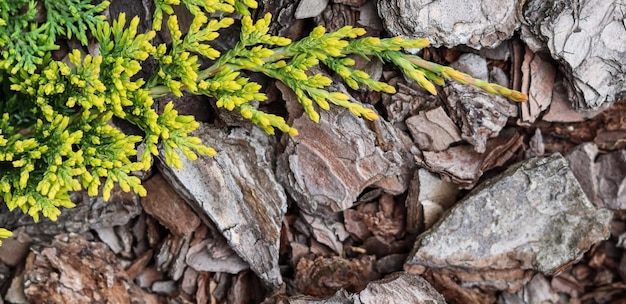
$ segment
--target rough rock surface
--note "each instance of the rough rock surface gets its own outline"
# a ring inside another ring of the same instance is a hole
[[[419,304],[423,303],[438,304],[446,304],[445,299],[425,280],[419,276],[405,272],[397,272],[386,277],[380,280],[369,283],[364,290],[357,293],[350,293],[343,289],[339,291],[333,296],[324,300],[315,299],[308,297],[293,297],[288,299],[288,303],[295,304],[318,304],[351,303],[357,304],[394,303],[414,303]]]
[[[533,0],[526,3],[525,19],[531,26],[528,31],[523,32],[522,38],[532,47],[537,40],[544,42],[539,46],[547,45],[552,57],[559,62],[569,83],[569,97],[581,107],[597,108],[601,106],[615,101],[626,94],[626,25],[624,21],[626,17],[625,4],[623,0],[605,1],[575,1],[561,0],[555,1]]]
[[[278,265],[278,251],[281,222],[286,209],[286,197],[283,189],[276,181],[273,171],[273,145],[270,137],[257,128],[247,131],[241,128],[217,129],[202,125],[193,135],[200,137],[204,143],[217,149],[219,154],[212,158],[200,158],[192,162],[182,157],[184,170],[180,171],[162,165],[163,173],[181,195],[189,201],[199,214],[206,214],[226,238],[231,246],[267,284],[277,287],[282,281]]]
[[[452,0],[433,0],[429,1],[411,0],[378,0],[379,13],[387,30],[394,35],[399,35],[411,38],[429,38],[435,47],[443,46],[452,47],[459,45],[467,45],[476,49],[484,47],[496,48],[502,41],[511,37],[519,25],[516,15],[516,0],[493,1],[488,0],[476,1]]]
[[[591,245],[608,237],[612,212],[595,208],[588,200],[569,168],[566,159],[557,154],[544,158],[535,158],[512,166],[504,172],[480,185],[452,208],[450,213],[430,230],[419,237],[407,262],[407,266],[427,266],[436,272],[438,268],[457,269],[465,272],[465,278],[474,284],[499,289],[519,288],[529,278],[525,270],[540,271],[549,275],[558,273],[569,263],[579,259]],[[515,284],[514,278],[520,279],[519,284]],[[508,277],[505,284],[501,277]]]
[[[328,111],[321,111],[319,123],[314,123],[305,114],[295,120],[292,126],[299,130],[299,136],[289,138],[285,151],[278,159],[277,176],[301,209],[311,214],[332,213],[350,208],[362,191],[367,187],[378,187],[395,194],[403,193],[408,186],[409,171],[413,164],[405,139],[388,123],[381,120],[370,122],[351,114],[347,109],[333,107]]]

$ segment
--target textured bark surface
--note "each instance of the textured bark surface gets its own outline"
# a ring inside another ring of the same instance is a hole
[[[596,108],[613,102],[626,95],[626,25],[624,21],[626,17],[626,2],[622,0],[603,1],[593,0],[587,0],[567,1],[563,0],[553,1],[533,0],[527,2],[524,14],[526,22],[530,24],[528,31],[522,31],[522,38],[528,42],[530,47],[541,48],[547,47],[552,57],[557,60],[560,64],[568,83],[568,95],[579,107]]]
[[[175,187],[178,192],[193,205],[199,214],[206,214],[226,238],[232,247],[268,285],[277,287],[282,281],[278,267],[278,247],[281,222],[286,208],[286,197],[283,189],[276,181],[273,170],[273,147],[271,137],[256,128],[251,131],[238,128],[220,130],[203,125],[194,133],[201,138],[205,144],[218,148],[218,155],[213,158],[201,158],[193,162],[186,160],[182,162],[186,170],[178,171],[163,165],[164,175]]]
[[[293,126],[299,130],[299,136],[289,138],[285,151],[278,159],[277,175],[287,191],[295,200],[300,208],[308,213],[331,213],[341,211],[351,207],[361,192],[367,187],[379,187],[391,193],[400,193],[406,190],[408,183],[408,169],[412,168],[410,155],[405,141],[390,124],[380,120],[371,123],[354,116],[348,110],[335,108],[320,113],[320,123],[314,123],[305,115],[295,120]]]
[[[369,283],[362,291],[355,293],[351,293],[343,289],[339,291],[331,297],[326,299],[315,299],[311,297],[302,297],[298,296],[286,299],[285,302],[292,304],[325,304],[344,303],[365,304],[386,303],[445,304],[446,302],[442,295],[437,292],[428,282],[419,276],[404,272],[399,272],[388,276],[380,280]],[[269,299],[265,304],[274,303],[278,303],[278,299]]]
[[[132,303],[145,303],[147,295],[137,286],[130,281],[122,266],[113,253],[103,243],[91,242],[77,235],[60,235],[49,246],[45,246],[36,253],[30,253],[24,272],[24,280],[28,282],[24,290],[27,300],[31,303],[86,303],[91,302]]]

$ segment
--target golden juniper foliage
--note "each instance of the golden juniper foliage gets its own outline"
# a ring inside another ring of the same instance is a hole
[[[447,67],[428,62],[418,56],[406,54],[402,50],[427,47],[427,39],[406,40],[399,37],[383,39],[372,37],[358,38],[365,34],[365,30],[347,26],[329,34],[323,27],[316,27],[309,36],[297,41],[269,34],[270,14],[253,21],[249,10],[257,7],[256,0],[155,0],[154,29],[145,33],[136,32],[140,20],[136,17],[128,21],[123,13],[110,22],[100,13],[110,4],[106,0],[95,4],[89,0],[0,0],[0,195],[10,210],[18,208],[38,220],[40,213],[53,220],[57,219],[60,207],[73,208],[68,192],[86,189],[91,196],[102,194],[106,201],[115,182],[123,189],[145,195],[146,191],[132,172],[148,168],[154,155],[159,154],[157,146],[162,144],[167,164],[181,168],[179,153],[192,160],[199,154],[213,156],[216,152],[188,134],[199,126],[192,116],[180,116],[170,102],[160,115],[153,108],[154,98],[170,92],[178,96],[186,92],[214,97],[217,106],[230,111],[236,110],[271,135],[276,129],[294,136],[298,134],[282,117],[260,111],[252,102],[267,100],[260,85],[250,80],[242,72],[259,72],[282,82],[293,90],[311,120],[319,121],[317,108],[328,110],[332,104],[346,108],[353,114],[371,120],[379,119],[375,111],[353,102],[343,93],[329,91],[330,77],[310,72],[313,67],[323,65],[340,76],[349,87],[356,89],[361,85],[393,95],[395,87],[369,78],[368,74],[352,67],[355,63],[348,54],[392,63],[432,94],[436,94],[435,85],[442,85],[445,79],[471,84],[493,94],[499,94],[517,101],[526,101],[526,96],[510,89],[476,79]],[[99,43],[98,55],[85,54],[83,50],[73,49],[63,61],[52,59],[52,51],[58,49],[57,40],[75,39],[86,47],[91,36]],[[222,54],[211,46],[221,30],[237,22],[241,23],[240,40],[233,48]],[[173,10],[175,5],[184,5],[195,17],[184,36]],[[109,123],[114,116],[137,126],[144,132],[143,136],[126,135]],[[153,45],[152,40],[161,27],[164,14],[169,15],[167,25],[172,37],[171,45]],[[153,75],[147,80],[135,77],[150,56],[159,63]],[[235,13],[242,18],[238,22],[232,17],[212,18],[214,12]],[[214,60],[210,67],[201,70],[198,56]],[[143,141],[146,151],[138,157],[136,147]],[[0,238],[11,236],[8,230],[0,229]]]

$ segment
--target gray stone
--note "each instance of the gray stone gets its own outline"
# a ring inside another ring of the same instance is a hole
[[[402,137],[393,126],[381,119],[371,122],[355,116],[346,109],[335,106],[328,111],[321,111],[319,123],[312,122],[306,114],[294,120],[293,125],[299,132],[298,136],[289,138],[284,153],[278,157],[277,174],[280,181],[302,210],[310,214],[330,214],[350,208],[364,189],[368,187],[382,188],[390,193],[399,194],[407,189],[410,170],[414,165],[409,151],[410,141]]]
[[[160,281],[154,282],[151,288],[152,291],[159,294],[170,295],[172,295],[177,289],[177,284],[176,282],[172,280],[167,280],[169,281]]]
[[[546,44],[552,57],[559,62],[567,80],[569,88],[568,95],[579,107],[596,108],[615,101],[626,94],[626,20],[626,1],[622,0],[592,1],[577,1],[561,0],[555,1],[533,0],[526,3],[525,19],[532,25],[528,31],[523,31],[522,40],[535,42],[538,40],[543,42],[542,49]]]
[[[480,79],[487,81],[489,76],[489,72],[487,63],[486,59],[478,55],[470,53],[467,53],[460,56],[457,61],[454,62],[449,66],[461,72],[467,73],[475,78]]]
[[[530,270],[540,271],[548,275],[557,274],[566,264],[579,259],[595,243],[608,237],[612,211],[597,209],[589,202],[563,156],[556,154],[545,158],[536,158],[514,165],[499,175],[484,182],[453,207],[447,215],[430,230],[419,237],[407,262],[407,266],[427,266],[434,271],[456,269],[470,273],[475,285],[500,289],[519,288],[530,278],[519,271]],[[503,274],[514,274],[520,282],[499,282]],[[495,274],[499,274],[490,281],[479,281]]]
[[[283,189],[276,181],[273,170],[274,140],[260,129],[254,128],[251,132],[242,128],[216,129],[203,124],[193,134],[200,137],[204,143],[217,149],[219,153],[213,158],[202,157],[192,162],[181,156],[184,170],[175,170],[167,166],[161,165],[162,173],[172,184],[180,195],[187,200],[204,221],[212,221],[226,238],[229,244],[260,278],[269,285],[275,287],[279,286],[282,280],[278,266],[278,251],[281,222],[286,209],[286,196]],[[164,163],[160,155],[160,163]]]
[[[517,0],[492,1],[488,0],[476,1],[454,0],[378,0],[379,13],[387,30],[394,35],[399,35],[411,38],[427,38],[431,40],[433,46],[453,47],[459,45],[466,45],[476,49],[484,47],[496,47],[503,41],[511,37],[519,25],[516,15]]]
[[[328,4],[329,0],[301,0],[295,12],[295,18],[300,19],[315,17],[319,15],[326,7]]]

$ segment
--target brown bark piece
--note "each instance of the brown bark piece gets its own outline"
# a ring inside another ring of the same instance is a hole
[[[438,107],[428,111],[421,112],[417,115],[408,118],[405,122],[411,134],[414,141],[420,150],[425,151],[441,151],[446,149],[453,143],[461,141],[461,135],[459,129],[453,122],[442,107]]]
[[[517,105],[501,96],[491,95],[479,89],[473,87],[452,82],[447,85],[444,89],[447,95],[446,102],[449,110],[450,116],[461,129],[461,137],[473,146],[476,152],[483,153],[487,151],[486,146],[487,140],[497,136],[506,124],[509,117],[515,117],[517,114]]]
[[[524,103],[520,103],[521,113],[520,121],[525,124],[531,124],[539,117],[541,113],[549,107],[552,100],[552,95],[556,73],[556,68],[526,47],[526,52],[522,66],[522,71],[524,74],[524,79],[522,83],[522,92],[528,95],[529,99]]]
[[[459,285],[456,280],[456,276],[452,275],[448,272],[444,273],[435,272],[426,276],[427,278],[432,285],[442,294],[448,303],[453,304],[475,304],[492,303],[496,301],[494,296],[483,292],[476,288],[465,288]]]
[[[514,293],[509,293],[505,292],[501,294],[498,300],[498,303],[503,304],[536,303],[559,303],[559,296],[557,292],[552,289],[549,282],[543,274],[536,274],[524,287],[521,291]]]
[[[60,235],[49,245],[44,245],[40,251],[31,253],[34,258],[32,263],[28,263],[24,275],[29,284],[25,287],[25,293],[29,302],[34,303],[102,303],[106,302],[115,303],[145,303],[140,295],[144,292],[130,280],[113,253],[103,243],[89,242],[83,237],[76,235]]]
[[[236,254],[220,236],[219,238],[205,240],[191,247],[187,253],[186,258],[186,264],[190,267],[199,272],[225,272],[235,274],[249,268],[249,265]]]
[[[333,32],[345,26],[356,26],[358,16],[358,12],[347,5],[335,3],[329,3],[326,7],[321,13],[320,15],[315,18],[315,23],[322,26],[326,28],[328,32]]]
[[[600,207],[604,205],[598,196],[598,182],[600,178],[600,172],[598,172],[599,166],[595,165],[595,160],[598,154],[598,147],[592,143],[586,143],[576,146],[566,157],[566,158],[573,173],[576,177],[589,200]]]
[[[126,273],[127,273],[130,280],[134,280],[146,267],[152,258],[153,256],[153,251],[154,250],[150,249],[133,261],[133,262],[130,266],[126,268]]]
[[[173,188],[163,177],[161,174],[157,173],[151,178],[143,184],[147,191],[148,195],[141,199],[141,203],[146,213],[154,217],[164,226],[177,235],[186,236],[191,235],[196,228],[200,225],[200,220],[193,210],[187,204]]]
[[[392,95],[383,94],[383,101],[387,114],[387,118],[391,124],[402,130],[408,130],[405,121],[408,117],[416,115],[420,112],[430,110],[442,105],[441,99],[441,95],[433,95],[429,93],[424,89],[414,84],[406,84],[398,78],[394,78],[388,81],[390,85],[397,87],[397,93]]]
[[[295,120],[293,126],[299,130],[299,136],[289,138],[285,151],[278,159],[277,176],[301,209],[310,214],[330,214],[350,208],[364,189],[375,185],[393,194],[403,193],[408,185],[409,171],[413,166],[405,138],[398,134],[395,128],[381,119],[371,122],[355,116],[346,109],[332,106],[329,111],[321,111],[319,123],[312,122],[306,114]]]
[[[622,150],[599,156],[597,159],[596,169],[598,173],[597,177],[598,195],[602,202],[604,207],[616,210],[622,210],[626,209],[626,150]]]
[[[258,279],[252,271],[245,271],[240,273],[235,277],[233,278],[233,282],[230,289],[229,289],[226,302],[230,304],[237,304],[260,303],[264,299],[265,291]]]
[[[473,147],[468,145],[455,146],[441,152],[432,152],[426,151],[421,155],[415,157],[417,163],[432,172],[441,174],[446,179],[458,185],[462,188],[471,188],[478,180],[484,172],[504,164],[514,155],[515,151],[521,147],[523,139],[519,133],[516,133],[514,129],[506,129],[499,137],[492,139],[487,142],[485,154],[481,154],[475,151]]]
[[[343,212],[344,218],[345,227],[347,231],[351,234],[351,236],[359,240],[364,240],[373,234],[369,230],[367,225],[363,221],[363,214],[356,210],[352,209],[348,209]]]
[[[319,242],[327,246],[339,255],[343,253],[343,242],[349,235],[343,223],[335,216],[329,216],[325,217],[313,216],[305,214],[302,214],[302,218],[306,221],[310,228],[313,237]]]
[[[335,256],[330,258],[322,257],[318,257],[314,259],[306,258],[301,259],[296,268],[295,283],[297,289],[304,294],[314,296],[328,296],[333,294],[338,290],[342,288],[354,292],[362,289],[371,281],[376,279],[380,276],[375,270],[375,259],[371,256],[365,256],[358,259],[349,260]]]
[[[554,122],[581,122],[594,117],[607,108],[608,108],[609,104],[596,109],[579,109],[575,108],[571,101],[567,96],[565,85],[562,80],[555,82],[549,109],[546,112],[541,118],[543,121]]]
[[[242,128],[218,129],[203,124],[193,133],[202,139],[203,143],[219,149],[218,154],[212,158],[200,158],[192,162],[182,157],[184,170],[175,170],[163,165],[161,172],[173,185],[177,192],[189,202],[197,213],[209,218],[214,223],[233,249],[268,285],[278,287],[282,281],[278,264],[279,239],[282,219],[286,209],[286,195],[274,175],[273,160],[275,140],[257,127],[249,131]]]

